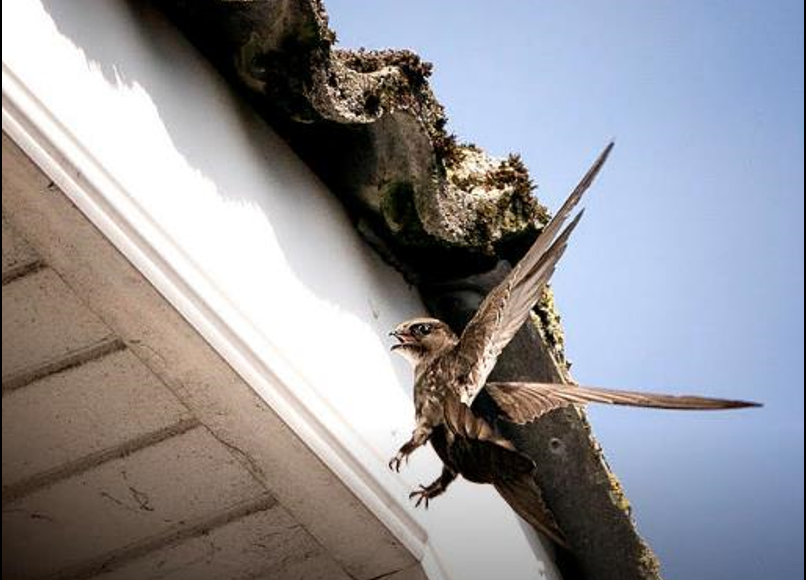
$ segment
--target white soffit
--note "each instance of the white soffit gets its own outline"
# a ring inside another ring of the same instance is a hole
[[[410,551],[421,559],[430,579],[444,577],[421,521],[441,537],[448,537],[455,522],[438,522],[439,516],[418,514],[405,502],[408,491],[438,474],[439,464],[431,452],[421,454],[402,480],[387,471],[386,462],[411,430],[411,400],[400,384],[410,377],[401,362],[391,363],[382,336],[402,318],[422,313],[422,306],[396,273],[382,267],[361,245],[337,201],[262,121],[235,99],[218,75],[155,13],[145,8],[135,13],[128,4],[97,2],[83,9],[84,26],[114,34],[127,54],[105,54],[104,48],[73,44],[38,2],[11,1],[3,3],[3,128],[103,233],[229,363]],[[501,523],[497,546],[517,578],[534,577],[535,559],[512,514],[485,489],[486,511]],[[341,260],[347,254],[362,259]],[[66,4],[50,3],[50,10]]]
[[[314,367],[289,359],[288,352],[317,348],[309,342],[316,331],[303,317],[296,326],[286,318],[299,315],[300,306],[308,306],[310,320],[332,318],[333,305],[305,293],[304,286],[279,288],[271,270],[288,265],[272,238],[271,224],[261,223],[259,215],[218,195],[217,184],[192,167],[175,149],[147,92],[135,84],[119,90],[86,66],[82,52],[59,34],[43,34],[38,37],[64,46],[41,46],[37,52],[20,57],[4,26],[3,65],[3,128],[106,236],[242,376],[416,556],[423,556],[427,534],[388,489],[397,489],[403,499],[405,490],[384,468],[379,452],[393,454],[395,425],[402,435],[410,422],[410,400],[401,389],[382,387],[398,385],[396,376],[386,376],[369,396],[355,397],[348,418],[313,386],[328,375],[336,389],[350,386],[338,372],[338,352]],[[382,349],[376,334],[344,314],[342,332],[358,342],[357,349]],[[228,99],[231,114],[245,114],[220,82],[193,92],[203,99]],[[45,67],[26,67],[19,77],[9,64],[42,59],[42,54],[59,55],[62,62]],[[387,449],[373,448],[365,435],[370,430],[388,436]],[[268,324],[254,318],[250,304],[274,303],[275,308],[263,312]],[[233,260],[232,246],[251,248],[265,253]],[[81,112],[82,95],[64,95],[77,85],[90,90],[86,111]],[[315,188],[328,195],[307,170],[298,172],[306,178],[297,187]],[[302,164],[278,143],[270,143],[288,158],[280,162],[292,166]],[[225,242],[206,232],[208,228],[227,235],[240,234],[241,239]],[[289,344],[276,344],[270,330],[280,328]],[[322,247],[322,259],[334,260],[339,248]],[[227,136],[220,133],[198,137],[214,144]],[[121,136],[116,145],[107,140],[110,126]],[[35,30],[43,25],[38,21],[13,25]],[[211,153],[231,159],[225,146]],[[364,372],[388,374],[388,369],[360,369]],[[244,293],[251,286],[269,293]],[[221,287],[220,280],[232,279],[232,287]],[[297,327],[300,333],[290,337],[287,329]],[[207,254],[204,265],[195,260],[200,254]],[[275,138],[267,132],[259,138]]]

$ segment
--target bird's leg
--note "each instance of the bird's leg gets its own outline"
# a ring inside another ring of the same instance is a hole
[[[418,448],[424,445],[430,437],[433,429],[425,423],[421,422],[413,431],[411,439],[402,446],[394,458],[388,464],[390,469],[399,472],[402,462],[407,459],[410,454]]]
[[[420,486],[420,489],[411,493],[408,497],[412,500],[416,499],[415,507],[419,507],[423,501],[425,509],[428,509],[430,500],[444,493],[449,485],[456,479],[458,474],[445,465],[439,478],[427,486]]]

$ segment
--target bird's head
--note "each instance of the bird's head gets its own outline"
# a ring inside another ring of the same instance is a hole
[[[390,335],[395,337],[399,342],[390,348],[405,358],[414,366],[423,360],[437,354],[454,345],[457,341],[457,337],[446,323],[434,318],[417,318],[399,324]]]

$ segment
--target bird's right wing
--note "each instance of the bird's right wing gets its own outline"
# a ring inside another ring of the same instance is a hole
[[[457,351],[460,360],[465,362],[467,372],[460,396],[462,402],[469,406],[483,387],[501,352],[527,319],[531,310],[539,299],[544,286],[553,273],[557,263],[565,251],[569,237],[581,218],[582,212],[560,233],[561,228],[593,181],[607,159],[613,146],[612,142],[605,149],[539,236],[532,246],[501,283],[489,293],[462,334]]]
[[[484,387],[502,411],[505,419],[517,424],[524,424],[535,420],[551,410],[566,406],[593,403],[680,410],[719,410],[760,406],[759,403],[744,401],[685,395],[680,396],[663,394],[616,390],[561,384],[521,382],[490,382]]]

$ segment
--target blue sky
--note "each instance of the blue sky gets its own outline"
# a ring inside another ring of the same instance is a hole
[[[539,185],[538,197],[555,209],[606,142],[615,138],[617,148],[587,201],[588,212],[554,280],[577,380],[595,385],[744,397],[765,401],[765,409],[713,415],[597,408],[590,411],[595,430],[632,501],[639,528],[660,555],[667,580],[790,580],[803,576],[803,183],[803,5],[799,2],[695,1],[539,2],[458,2],[325,0],[342,47],[411,48],[436,65],[432,84],[450,116],[449,130],[496,155],[521,152]]]

